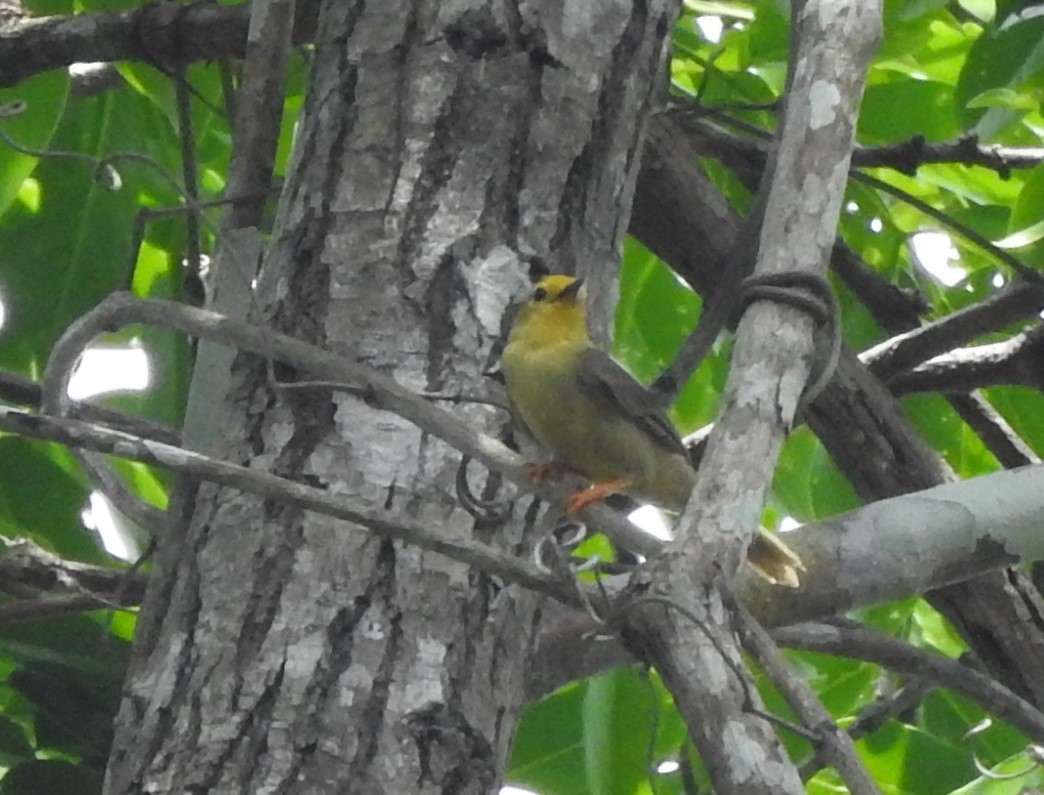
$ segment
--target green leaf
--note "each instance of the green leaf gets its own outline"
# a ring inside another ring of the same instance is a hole
[[[648,782],[650,770],[657,760],[650,758],[649,737],[653,727],[653,718],[658,710],[655,691],[636,669],[622,669],[603,674],[589,680],[582,707],[584,759],[588,785],[592,795],[629,795]]]
[[[115,289],[129,285],[131,260],[130,249],[132,220],[137,209],[134,192],[135,174],[127,172],[124,188],[116,193],[99,184],[94,177],[95,168],[91,163],[48,159],[39,164],[35,176],[42,189],[40,211],[29,214],[16,205],[5,215],[0,232],[5,240],[4,295],[12,308],[3,332],[17,338],[31,357],[30,361],[5,362],[26,373],[40,368],[57,336],[74,320]],[[74,110],[67,112],[52,144],[56,147],[101,158],[119,148],[135,146],[135,101],[126,91],[117,91],[80,101]]]
[[[46,548],[62,556],[97,563],[108,562],[109,557],[100,551],[97,539],[83,525],[80,515],[86,503],[88,489],[83,482],[67,473],[56,456],[63,457],[69,454],[59,446],[18,437],[0,437],[0,516]]]
[[[36,707],[35,735],[37,748],[73,757],[100,760],[105,758],[112,743],[113,720],[119,708],[120,690],[118,681],[100,677],[85,677],[61,665],[38,663],[27,665],[13,673],[7,682]]]
[[[936,610],[924,600],[918,600],[915,606],[913,615],[914,625],[918,631],[917,645],[923,647],[927,646],[935,649],[944,656],[951,658],[956,658],[967,651],[967,645],[946,619]]]
[[[14,87],[0,89],[0,105],[17,102],[24,105],[24,111],[14,117],[0,118],[0,127],[5,135],[22,147],[35,150],[48,150],[52,138],[64,109],[70,81],[67,73],[63,70],[53,70],[33,76]],[[17,151],[5,143],[0,143],[0,216],[4,213],[17,196],[24,180],[32,174],[38,162],[37,158]]]
[[[1044,68],[1044,17],[1035,17],[1024,20],[1017,20],[992,29],[978,39],[970,50],[956,88],[954,102],[966,130],[971,128],[985,140],[991,140],[1004,129],[1018,120],[1020,114],[1008,108],[992,108],[986,111],[970,106],[974,99],[992,90],[1005,88],[1020,94],[1026,83]]]
[[[1001,108],[1016,111],[1025,112],[1035,110],[1039,105],[1039,101],[1033,96],[1015,91],[1007,87],[1000,87],[987,90],[975,96],[967,102],[966,107],[970,109],[991,108]]]
[[[773,481],[773,496],[781,512],[792,515],[803,521],[810,521],[840,514],[857,507],[862,504],[847,478],[838,470],[832,459],[815,436],[806,428],[801,428],[790,435],[785,442]]]
[[[788,59],[790,46],[789,42],[790,18],[789,10],[784,4],[775,2],[760,2],[755,7],[755,18],[750,28],[749,50],[750,62],[759,64],[774,62],[784,62]]]
[[[895,143],[920,135],[931,141],[940,141],[954,137],[959,131],[954,105],[953,87],[945,83],[904,77],[866,86],[858,125],[858,132],[861,142],[877,144]],[[894,111],[898,108],[903,108],[902,114]]]
[[[59,666],[67,672],[67,676],[106,692],[119,688],[129,653],[129,645],[113,637],[102,624],[85,614],[0,626],[0,651],[17,661],[22,666],[37,666],[48,665]]]
[[[938,688],[927,694],[920,708],[920,725],[933,736],[957,746],[966,748],[968,753],[975,752],[984,764],[995,764],[1026,747],[1027,738],[1014,729],[999,721],[993,720],[990,726],[971,737],[967,736],[968,731],[990,716],[977,704],[952,691]]]
[[[980,438],[966,426],[941,395],[919,394],[903,398],[902,402],[915,426],[946,459],[951,466],[964,478],[985,474],[996,469],[998,465],[993,455],[985,446]]]
[[[647,382],[656,377],[672,360],[677,351],[694,326],[698,317],[701,301],[688,287],[681,283],[675,274],[660,261],[650,255],[644,259],[637,259],[634,267],[621,282],[621,294],[628,296],[618,307],[616,336],[614,352],[635,374],[640,380]]]
[[[1024,754],[1020,753],[990,771],[992,777],[982,776],[955,791],[950,795],[1034,795],[1044,784],[1044,767]],[[1004,777],[998,781],[998,777]]]
[[[966,750],[941,741],[920,729],[893,720],[873,734],[857,742],[856,747],[868,770],[885,792],[907,795],[946,795],[974,778],[975,771],[971,756]]]
[[[1044,239],[1044,219],[1039,221],[1014,233],[992,243],[999,248],[1006,249],[1017,249],[1025,247]]]
[[[22,726],[4,716],[0,716],[0,764],[4,767],[12,767],[21,762],[33,759],[35,755],[35,751],[25,730]]]
[[[702,304],[701,298],[680,281],[664,263],[633,238],[627,238],[620,282],[620,299],[617,306],[613,353],[640,380],[649,384],[672,362],[679,348],[697,323]],[[712,352],[683,387],[672,409],[672,416],[682,433],[687,433],[713,419],[727,368],[727,362]]]
[[[1021,189],[1012,207],[1005,236],[997,245],[1004,243],[1009,245],[1018,244],[1020,261],[1029,266],[1044,268],[1044,231],[1041,227],[1042,208],[1044,208],[1044,165],[1039,165],[1025,173]]]
[[[1017,434],[1029,444],[1039,454],[1044,452],[1044,423],[1040,423],[1040,417],[1044,416],[1044,397],[1039,390],[999,388],[984,390],[990,402],[1001,413]]]
[[[582,738],[583,726],[581,711],[587,687],[586,683],[568,685],[527,708],[520,719],[513,739],[505,778],[507,782],[532,788],[545,795],[587,795],[590,791],[585,785],[584,755]]]

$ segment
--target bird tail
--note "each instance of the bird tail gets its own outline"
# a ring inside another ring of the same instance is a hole
[[[807,571],[799,556],[792,550],[775,534],[760,527],[748,549],[748,562],[757,573],[771,583],[792,588],[800,588],[800,572]]]

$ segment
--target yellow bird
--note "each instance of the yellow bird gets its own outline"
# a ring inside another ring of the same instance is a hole
[[[554,462],[530,468],[535,481],[560,468],[588,477],[594,485],[571,496],[565,508],[570,515],[619,491],[679,513],[685,506],[696,478],[681,441],[660,400],[612,358],[593,345],[588,333],[582,281],[567,275],[551,275],[540,281],[512,327],[501,363],[514,416],[543,448],[553,454]],[[775,536],[762,529],[749,547],[748,560],[757,572],[772,582],[797,588],[799,571],[805,570],[799,558]]]

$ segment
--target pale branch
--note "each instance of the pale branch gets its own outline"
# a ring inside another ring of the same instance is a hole
[[[448,538],[426,523],[380,510],[353,506],[324,490],[267,473],[204,456],[185,449],[145,440],[73,419],[34,414],[0,406],[0,427],[10,432],[110,454],[173,470],[193,477],[320,513],[362,526],[382,536],[441,554],[501,578],[572,604],[580,603],[575,584],[557,581],[531,563],[485,544],[465,538]]]
[[[1044,713],[991,677],[957,661],[915,647],[900,640],[886,636],[851,622],[836,624],[803,624],[772,630],[772,637],[782,646],[869,661],[906,675],[923,678],[967,697],[1037,742],[1044,742]]]
[[[850,736],[838,726],[806,681],[797,674],[766,631],[740,603],[733,603],[732,608],[738,622],[740,636],[746,649],[775,685],[790,706],[815,737],[814,744],[818,752],[818,758],[838,771],[852,795],[879,795],[880,790],[859,759]]]
[[[860,354],[860,358],[882,381],[891,382],[894,377],[912,369],[937,356],[948,353],[988,333],[999,331],[1014,322],[1022,321],[1044,310],[1044,286],[1029,283],[1014,283],[993,295],[932,322],[895,335]]]
[[[784,541],[807,563],[800,590],[775,587],[749,572],[743,572],[734,587],[738,600],[765,626],[779,626],[841,614],[851,609],[920,594],[1001,568],[1044,558],[1044,514],[1039,509],[1039,494],[1044,493],[1044,466],[1028,466],[874,502],[849,513],[801,527],[784,535]],[[563,614],[560,629],[553,626],[541,640],[534,668],[542,672],[534,686],[551,689],[565,683],[553,675],[560,669],[577,676],[598,671],[604,661],[619,660],[618,654],[604,644],[576,643],[575,639],[594,627],[584,624],[579,616]]]
[[[979,437],[985,446],[1003,467],[1012,469],[1040,462],[1040,459],[1033,450],[1011,426],[1008,422],[981,393],[973,392],[968,394],[951,394],[945,396],[950,405],[961,418]]]
[[[266,197],[271,192],[283,110],[287,65],[290,55],[294,13],[298,5],[307,5],[307,0],[256,0],[249,4],[250,21],[241,79],[236,94],[226,93],[226,102],[232,102],[232,156],[229,164],[225,194],[233,198],[222,219],[218,246],[208,281],[208,308],[239,320],[247,320],[254,298],[251,288],[263,253],[262,224]],[[200,340],[187,399],[184,426],[184,445],[201,453],[211,453],[220,434],[221,416],[209,408],[225,399],[229,388],[235,351],[207,340]],[[193,483],[181,482],[172,501],[177,506],[192,502]]]
[[[934,357],[912,369],[892,376],[887,383],[898,394],[929,392],[964,393],[972,390],[1001,385],[1024,386],[1039,390],[1044,388],[1044,325],[1037,326],[1000,342],[958,349]]]
[[[712,435],[689,503],[666,553],[655,559],[631,584],[639,602],[648,590],[659,600],[675,605],[677,610],[648,608],[626,612],[623,638],[627,647],[660,671],[720,794],[803,792],[803,787],[768,722],[746,707],[748,699],[743,676],[732,669],[738,650],[718,580],[732,580],[756,527],[778,454],[798,407],[813,348],[811,319],[794,308],[760,301],[749,306],[738,326],[732,364],[722,399],[723,412]],[[857,115],[867,67],[880,32],[880,4],[860,2],[826,4],[814,1],[794,4],[792,72],[772,166],[761,191],[767,197],[754,274],[798,271],[819,275],[826,272],[844,192]],[[735,774],[752,756],[765,761],[745,777]]]

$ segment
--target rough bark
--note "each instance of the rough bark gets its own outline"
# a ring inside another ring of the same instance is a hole
[[[532,261],[583,271],[612,262],[628,216],[641,132],[673,14],[672,2],[605,2],[565,11],[558,2],[517,4],[389,2],[328,2],[321,12],[312,83],[258,296],[261,319],[284,331],[366,361],[418,390],[463,391],[476,383],[499,333],[501,313]],[[343,534],[323,519],[232,491],[202,487],[188,527],[164,539],[146,600],[108,772],[107,792],[489,792],[498,783],[523,694],[527,655],[539,618],[537,597],[452,562],[361,533]],[[448,534],[474,535],[522,551],[532,539],[522,503],[504,526],[476,526],[452,493],[458,455],[404,421],[369,407],[362,396],[273,388],[262,362],[240,355],[224,417],[225,457],[309,482],[397,514],[428,520]],[[485,406],[461,406],[473,423],[492,429],[498,417]]]

